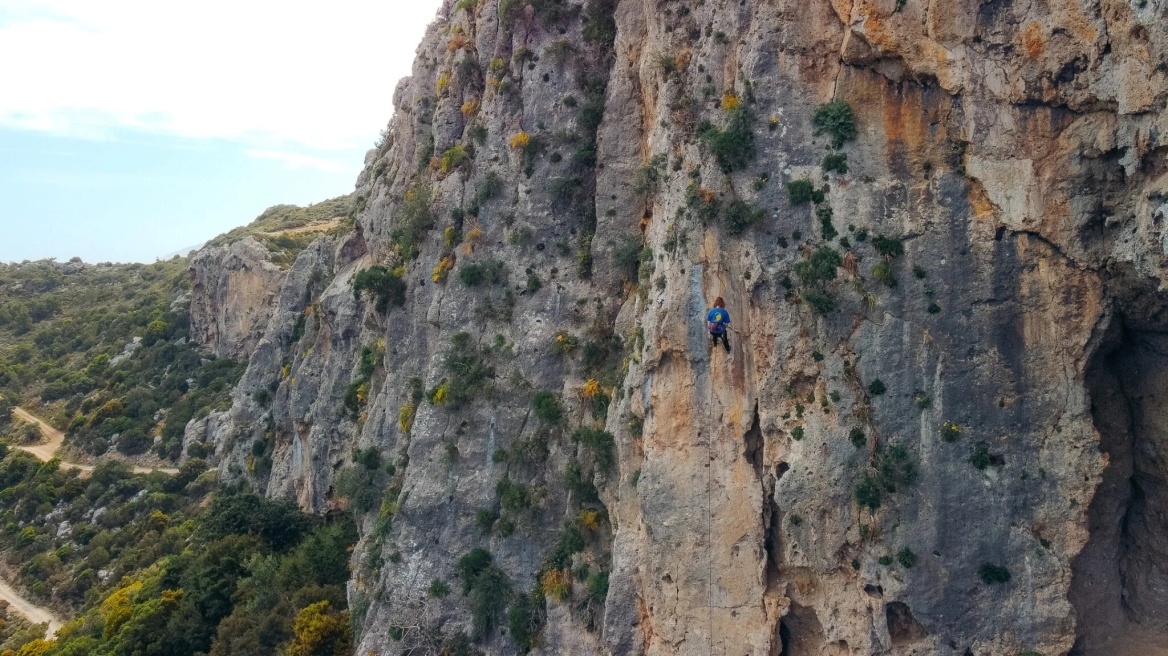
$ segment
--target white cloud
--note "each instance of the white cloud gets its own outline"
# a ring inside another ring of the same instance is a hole
[[[124,129],[199,138],[242,140],[295,167],[326,164],[269,147],[290,141],[313,149],[349,149],[370,144],[391,115],[393,89],[400,77],[409,74],[415,49],[441,0],[331,0],[327,2],[256,0],[202,0],[196,3],[160,2],[156,0],[5,0],[0,27],[0,126],[93,137]]]
[[[337,162],[323,158],[289,152],[266,150],[246,150],[245,154],[255,158],[276,160],[282,162],[286,169],[295,170],[307,168],[312,168],[327,172],[336,172],[342,170],[342,166]]]

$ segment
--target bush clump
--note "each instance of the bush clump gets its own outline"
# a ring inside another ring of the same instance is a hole
[[[572,438],[575,442],[583,444],[593,457],[597,470],[602,471],[609,471],[615,462],[615,440],[612,434],[599,429],[580,427],[573,433]]]
[[[494,564],[490,553],[480,548],[476,548],[460,559],[457,568],[463,587],[463,596],[469,596],[473,623],[473,635],[476,640],[483,640],[490,636],[499,623],[507,602],[512,593],[511,585],[505,573]]]
[[[794,205],[798,205],[813,202],[815,195],[815,190],[814,185],[810,179],[799,179],[788,182],[787,187],[790,202]]]
[[[390,305],[400,307],[405,304],[407,287],[405,281],[396,273],[383,266],[375,266],[358,272],[353,281],[353,287],[354,297],[359,299],[362,292],[369,292],[376,300],[375,308],[377,312],[385,314]]]
[[[817,285],[835,280],[838,274],[837,270],[842,264],[842,259],[839,252],[829,246],[824,245],[815,250],[810,257],[795,266],[795,272],[803,285]]]
[[[904,254],[903,243],[899,240],[880,235],[872,239],[872,244],[878,253],[887,258],[894,259]]]
[[[913,567],[917,560],[916,554],[910,549],[906,547],[896,554],[896,559],[901,565],[907,569]]]
[[[498,173],[492,170],[486,173],[482,180],[476,185],[476,199],[480,204],[485,203],[499,196],[503,190],[503,182]]]
[[[474,287],[482,284],[495,285],[507,283],[507,274],[505,265],[500,261],[491,259],[480,262],[475,262],[464,264],[459,268],[459,280],[468,287]]]
[[[838,309],[838,305],[834,298],[828,293],[818,290],[813,289],[802,292],[801,298],[817,313],[821,315],[827,315],[833,313]]]
[[[472,342],[469,333],[461,332],[452,337],[451,347],[447,351],[444,366],[449,375],[448,379],[437,387],[434,392],[442,391],[440,401],[434,401],[436,394],[431,394],[432,403],[444,402],[452,410],[461,409],[479,396],[490,391],[490,383],[496,376],[495,368],[485,362],[483,352]]]
[[[873,511],[881,507],[885,493],[894,493],[900,489],[914,485],[918,476],[916,465],[912,460],[906,449],[900,446],[892,446],[878,456],[872,470],[865,472],[856,486],[854,492],[856,500],[861,506]]]
[[[746,168],[750,161],[755,157],[756,149],[754,136],[751,126],[753,115],[747,107],[741,105],[731,111],[729,123],[725,129],[720,129],[705,121],[700,129],[702,139],[717,160],[723,172],[728,173]]]
[[[420,252],[419,247],[426,234],[434,225],[434,219],[431,208],[432,190],[428,183],[419,183],[408,190],[396,214],[396,226],[391,232],[391,238],[399,255],[408,260],[415,259]]]
[[[765,216],[765,211],[761,208],[753,206],[741,200],[735,200],[728,205],[724,212],[728,234],[732,236],[739,236],[751,225]]]
[[[822,162],[822,168],[825,173],[834,172],[844,175],[848,173],[847,153],[831,152],[826,155]]]
[[[839,149],[847,142],[857,138],[857,129],[854,114],[849,104],[841,100],[834,100],[817,107],[812,117],[812,121],[816,135],[825,133],[831,136],[833,148]]]
[[[988,585],[1008,583],[1011,579],[1011,575],[1009,571],[1006,567],[992,564],[987,562],[982,564],[979,568],[978,573],[982,581]]]
[[[553,392],[544,390],[537,393],[534,397],[532,403],[533,410],[538,418],[543,422],[551,425],[558,424],[561,420],[563,416],[563,410],[558,398]]]

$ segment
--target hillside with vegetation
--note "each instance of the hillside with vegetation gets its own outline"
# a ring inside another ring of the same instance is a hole
[[[51,641],[27,627],[0,637],[18,656],[143,655],[192,656],[196,654],[274,656],[278,654],[347,654],[350,637],[345,588],[350,548],[356,539],[356,530],[348,516],[328,521],[307,516],[290,503],[269,501],[238,488],[216,490],[215,477],[200,460],[188,460],[177,476],[132,474],[123,463],[103,462],[88,479],[13,449],[1,449],[6,452],[0,463],[0,542],[6,574],[30,599],[72,619]]]
[[[248,225],[236,228],[209,241],[208,246],[222,246],[252,236],[266,246],[273,256],[273,261],[282,266],[289,266],[301,251],[322,235],[346,232],[351,228],[355,207],[352,195],[345,195],[303,207],[294,205],[283,204],[270,207]]]
[[[93,264],[47,260],[0,265],[0,575],[26,599],[68,619],[56,636],[0,606],[0,656],[26,656],[99,654],[234,655],[346,654],[351,650],[345,587],[356,530],[350,516],[311,517],[289,502],[269,501],[242,487],[222,488],[209,464],[199,457],[187,458],[177,473],[134,473],[131,464],[174,467],[182,455],[183,432],[189,421],[230,406],[230,395],[246,364],[213,355],[190,340],[190,259],[177,257],[151,264]],[[349,199],[344,197],[305,208],[287,205],[270,208],[250,225],[216,239],[218,244],[256,235],[276,260],[294,255],[324,230],[341,230]],[[44,462],[14,447],[42,442],[40,428],[13,415],[19,406],[67,433],[61,456],[70,461],[96,463],[92,472],[60,467],[60,458]]]
[[[0,404],[25,406],[68,434],[67,448],[80,458],[100,456],[109,452],[135,457],[148,456],[174,461],[180,456],[183,430],[190,419],[229,405],[229,391],[241,374],[243,365],[229,360],[209,358],[189,341],[187,259],[176,258],[152,264],[100,264],[44,261],[0,265]],[[36,437],[36,432],[10,423],[0,426],[10,440],[21,442]],[[2,423],[11,413],[0,412]]]

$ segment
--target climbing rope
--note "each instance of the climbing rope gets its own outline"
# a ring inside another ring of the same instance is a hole
[[[708,568],[708,590],[707,611],[709,652],[712,656],[714,642],[712,618],[713,598],[712,599],[714,570],[713,557],[712,528],[712,471],[713,453],[711,444],[712,438],[708,436],[706,441],[707,453],[706,467],[708,471],[707,484],[707,546]]]

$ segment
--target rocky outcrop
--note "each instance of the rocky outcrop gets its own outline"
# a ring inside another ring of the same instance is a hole
[[[246,360],[266,330],[277,294],[287,273],[272,263],[268,249],[255,239],[249,237],[225,246],[213,246],[202,249],[190,260],[190,275],[192,290],[190,305],[191,339],[204,346],[218,357]]]
[[[228,414],[201,438],[214,445],[221,472],[319,512],[346,507],[361,519],[350,596],[362,653],[438,653],[465,632],[485,653],[732,654],[1164,654],[1162,561],[1168,530],[1161,518],[1164,426],[1154,400],[1162,386],[1168,198],[1168,48],[1164,2],[1032,3],[915,0],[516,2],[446,2],[419,49],[413,76],[398,86],[388,139],[369,155],[357,187],[358,222],[351,235],[317,241],[292,267],[279,289],[256,333],[201,320],[205,344],[248,343],[250,362]],[[731,353],[710,349],[702,316],[718,295],[734,317]],[[355,275],[375,264],[406,284],[404,296],[354,291]],[[212,318],[231,305],[205,281],[194,299],[218,299],[196,314]],[[195,280],[219,280],[215,263]]]

